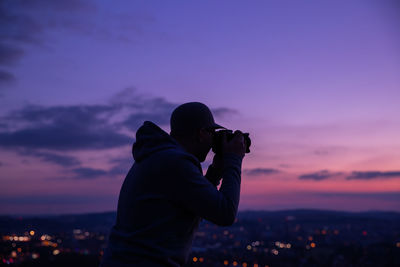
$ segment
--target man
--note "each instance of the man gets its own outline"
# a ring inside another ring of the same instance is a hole
[[[215,122],[211,112],[206,105],[196,102],[190,102],[177,107],[172,113],[170,122],[171,130],[170,136],[153,123],[147,121],[136,131],[136,141],[132,149],[135,162],[126,177],[122,186],[119,198],[116,223],[111,230],[108,246],[105,252],[101,266],[105,267],[136,266],[181,266],[185,264],[189,255],[194,235],[201,218],[222,226],[227,226],[233,224],[236,216],[239,200],[241,177],[241,168],[242,160],[245,154],[245,146],[243,134],[237,131],[232,139],[228,143],[225,136],[222,147],[222,154],[214,156],[213,162],[208,169],[207,174],[203,176],[200,162],[204,161],[212,146],[213,135],[216,129],[223,128]],[[222,177],[222,182],[219,191],[216,187]]]

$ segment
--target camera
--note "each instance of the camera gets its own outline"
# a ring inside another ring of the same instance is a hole
[[[212,151],[216,154],[221,154],[222,152],[223,136],[225,133],[228,143],[234,136],[234,134],[232,130],[221,130],[214,133],[212,144]],[[251,140],[249,137],[249,133],[243,133],[246,147],[246,153],[250,153],[250,149],[249,149],[251,144]]]

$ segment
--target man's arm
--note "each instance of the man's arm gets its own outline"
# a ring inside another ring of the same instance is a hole
[[[233,224],[236,217],[240,195],[241,171],[242,157],[232,153],[226,153],[223,157],[223,167],[222,174],[223,180],[219,191],[204,177],[199,169],[193,161],[189,158],[182,158],[175,161],[173,182],[176,182],[170,195],[173,201],[178,203],[197,215],[218,225],[224,226]]]
[[[205,176],[209,182],[211,182],[214,186],[218,186],[222,177],[223,159],[221,155],[214,155],[213,163],[209,166],[205,175]]]

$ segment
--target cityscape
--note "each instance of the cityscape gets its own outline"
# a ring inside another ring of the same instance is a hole
[[[201,223],[193,244],[192,252],[185,266],[233,266],[248,267],[301,266],[400,266],[400,213],[390,212],[363,212],[357,213],[315,210],[288,210],[286,211],[240,211],[234,224],[229,227],[220,227],[204,220]],[[0,249],[0,266],[98,266],[107,243],[107,236],[115,218],[115,212],[93,214],[31,217],[0,217],[1,244]]]

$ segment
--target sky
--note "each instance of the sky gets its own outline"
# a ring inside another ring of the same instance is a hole
[[[322,209],[352,211],[400,211],[400,5],[396,0],[310,1],[89,1],[2,0],[0,7],[0,214],[58,214],[115,211],[122,181],[133,162],[131,150],[137,128],[146,120],[154,121],[169,133],[169,116],[174,108],[185,102],[198,101],[207,104],[213,112],[216,122],[234,130],[238,129],[251,134],[252,148],[243,161],[240,210]],[[212,157],[211,152],[203,167],[207,168]]]

